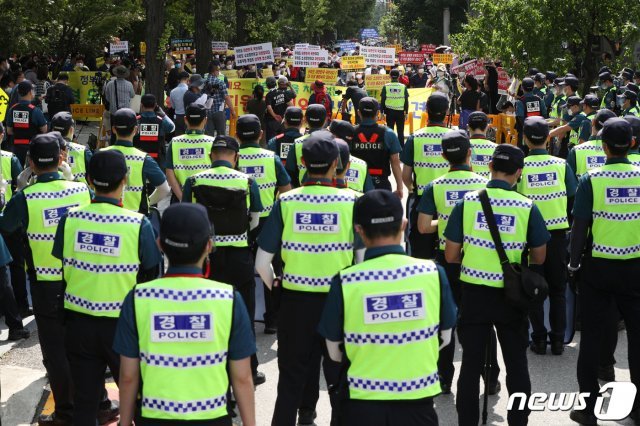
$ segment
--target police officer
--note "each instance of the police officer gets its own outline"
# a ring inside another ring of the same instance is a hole
[[[138,131],[135,136],[133,142],[134,147],[146,153],[158,163],[161,169],[165,169],[165,161],[166,151],[165,140],[167,135],[174,132],[176,127],[173,122],[156,103],[156,97],[152,94],[144,94],[141,100],[140,113],[137,117],[138,121]]]
[[[255,425],[254,393],[249,357],[257,351],[245,305],[241,296],[230,285],[206,279],[202,274],[204,265],[213,247],[213,232],[205,208],[196,204],[174,204],[165,211],[161,223],[160,244],[169,261],[169,267],[164,278],[137,285],[124,300],[114,340],[114,351],[120,355],[121,364],[120,377],[121,406],[120,425],[133,425],[134,416],[137,425],[149,425],[164,421],[175,425],[190,424],[194,421],[204,421],[208,424],[232,425],[226,410],[227,389],[230,383],[239,406],[240,416],[244,425]],[[178,411],[175,406],[186,401],[203,401],[206,408]],[[177,365],[169,366],[162,362],[163,357],[170,356]],[[139,416],[135,414],[138,392],[141,392]],[[181,297],[192,292],[203,297]],[[194,367],[192,360],[197,359],[197,368],[173,368],[178,367]],[[211,356],[202,357],[204,351]]]
[[[596,115],[598,110],[598,106],[600,103],[600,101],[596,95],[592,94],[587,94],[581,102],[582,108],[582,113],[585,115],[586,119],[581,122],[580,127],[578,133],[578,143],[583,143],[589,140],[592,130],[592,122]]]
[[[628,279],[640,274],[640,251],[636,243],[640,240],[638,221],[640,206],[637,202],[637,196],[640,192],[640,169],[629,162],[627,155],[633,137],[631,125],[622,118],[611,118],[605,122],[602,131],[603,148],[607,157],[605,165],[589,172],[580,179],[573,211],[574,218],[571,232],[569,274],[574,277],[581,270],[581,282],[578,295],[581,311],[590,313],[581,317],[581,339],[577,372],[580,392],[589,392],[584,410],[571,412],[572,421],[594,426],[598,421],[593,414],[596,398],[599,394],[598,375],[601,342],[608,330],[612,306],[618,306],[626,325],[629,349],[629,367],[632,381],[636,386],[640,386],[639,376],[637,326],[639,320],[636,309],[638,302],[637,281]],[[640,419],[637,401],[630,417],[637,423]]]
[[[384,85],[381,92],[381,102],[380,106],[381,110],[385,116],[387,125],[392,131],[395,128],[401,146],[404,146],[404,124],[408,115],[409,99],[409,94],[406,86],[398,81],[400,74],[399,70],[393,68],[390,72],[391,82]]]
[[[329,353],[333,360],[345,362],[348,399],[342,403],[342,424],[355,425],[373,425],[392,424],[411,426],[438,425],[433,398],[441,392],[438,376],[438,331],[445,336],[443,340],[446,345],[456,320],[456,309],[446,275],[433,261],[416,259],[406,256],[401,244],[406,223],[401,201],[388,191],[374,190],[360,197],[355,205],[354,221],[356,229],[366,246],[365,259],[362,263],[342,270],[333,278],[319,327],[319,333],[325,337]],[[398,276],[388,282],[381,278],[392,269]],[[420,339],[407,338],[415,334],[421,335]]]
[[[133,147],[133,139],[137,131],[137,119],[134,111],[123,107],[110,116],[113,134],[117,136],[115,144],[103,150],[116,150],[122,152],[127,162],[128,173],[127,182],[122,200],[124,208],[133,211],[148,214],[149,206],[157,204],[161,200],[170,195],[170,189],[165,176],[157,162],[146,153]],[[153,193],[147,194],[147,182],[156,189]]]
[[[292,180],[292,187],[299,187],[303,182],[306,171],[306,167],[301,160],[302,156],[302,147],[303,141],[307,139],[314,132],[323,129],[327,118],[326,109],[324,105],[318,104],[309,105],[305,113],[305,120],[308,126],[306,134],[295,140],[293,148],[288,150],[285,166]]]
[[[518,133],[518,145],[526,150],[523,144],[522,131],[524,122],[528,117],[535,116],[547,117],[547,110],[544,101],[537,95],[533,93],[535,84],[533,79],[527,77],[523,79],[521,86],[524,94],[515,102],[516,127],[515,127]]]
[[[517,191],[535,202],[541,213],[551,237],[547,245],[547,254],[543,266],[545,278],[549,286],[549,321],[551,328],[548,333],[545,327],[543,303],[539,303],[530,310],[529,315],[533,331],[531,335],[531,350],[539,355],[546,354],[547,336],[551,343],[551,352],[555,355],[563,354],[566,323],[566,302],[565,298],[566,282],[566,233],[569,228],[568,216],[577,187],[577,181],[573,172],[563,159],[549,155],[545,148],[549,131],[548,125],[544,119],[537,117],[531,117],[524,121],[524,139],[529,147],[529,154],[525,159],[522,177],[517,186]]]
[[[450,165],[450,170],[444,175],[428,184],[419,201],[417,209],[418,213],[417,227],[419,232],[423,234],[438,232],[438,249],[435,255],[436,262],[444,267],[450,282],[455,300],[459,304],[460,292],[458,279],[460,273],[458,264],[448,264],[444,257],[445,242],[444,233],[452,210],[456,203],[463,198],[465,193],[484,188],[488,180],[482,176],[473,172],[470,163],[473,157],[473,148],[466,133],[461,131],[454,131],[444,134],[442,140],[442,154]],[[442,349],[438,363],[442,392],[446,394],[450,393],[454,373],[453,360],[455,352],[455,340],[452,336],[451,343]],[[499,373],[497,360],[492,363],[491,382],[497,386],[497,380]]]
[[[527,364],[528,329],[527,312],[507,304],[504,297],[502,267],[490,233],[485,225],[479,192],[470,192],[454,207],[444,233],[446,239],[445,256],[448,263],[461,263],[461,292],[460,315],[458,321],[458,334],[463,350],[456,405],[460,425],[477,425],[479,414],[478,406],[479,382],[485,358],[486,347],[490,338],[490,329],[495,326],[500,343],[506,368],[509,393],[522,392],[529,396],[531,388]],[[519,148],[506,144],[501,144],[496,148],[491,164],[492,178],[485,188],[498,223],[511,223],[509,227],[501,227],[499,231],[510,261],[520,263],[525,247],[529,247],[529,267],[539,272],[545,258],[546,244],[549,238],[542,216],[532,201],[514,191],[513,187],[521,176],[524,165],[524,154]],[[507,416],[509,424],[526,424],[529,410],[512,409]],[[464,247],[464,257],[460,256]]]
[[[547,88],[545,84],[545,75],[542,73],[538,73],[533,76],[534,84],[534,88],[532,93],[537,96],[544,101],[547,93]],[[546,107],[546,100],[545,105]]]
[[[554,83],[557,77],[556,73],[551,71],[547,71],[544,77],[545,93],[543,99],[547,108],[550,116],[551,114],[551,107],[555,98]]]
[[[95,191],[95,197],[92,203],[70,209],[59,222],[54,241],[49,244],[49,254],[63,262],[62,275],[66,286],[64,294],[66,352],[73,381],[73,422],[78,425],[93,424],[97,415],[98,405],[103,397],[102,385],[107,365],[116,382],[119,382],[119,358],[112,349],[114,335],[121,305],[126,295],[136,284],[156,277],[161,256],[156,244],[154,232],[150,223],[143,214],[121,207],[120,198],[126,182],[128,169],[124,154],[116,150],[102,150],[93,155],[89,165],[89,180]],[[96,280],[96,273],[102,278]],[[36,188],[37,184],[26,189]]]
[[[555,78],[553,86],[553,99],[550,106],[549,110],[550,126],[554,127],[560,125],[562,116],[562,112],[565,107],[566,103],[566,96],[564,93],[564,80],[561,78]]]
[[[338,175],[344,175],[340,177],[341,182],[336,184],[340,187],[346,186],[359,193],[363,193],[368,191],[374,189],[373,183],[368,173],[367,163],[363,160],[351,155],[348,148],[349,155],[345,158],[342,157],[344,147],[339,146],[341,154],[341,162],[342,167],[338,169]],[[347,144],[347,149],[351,143],[352,145],[355,134],[355,128],[351,123],[343,120],[333,120],[329,126],[329,130],[334,136]]]
[[[568,124],[565,124],[552,130],[549,135],[550,138],[556,137],[563,138],[568,133],[570,133],[568,147],[569,149],[589,139],[589,134],[580,134],[583,121],[588,121],[585,113],[581,109],[582,102],[580,98],[576,96],[572,96],[567,99],[566,103],[568,110],[568,115],[562,119]]]
[[[269,288],[282,287],[282,294],[278,322],[278,362],[279,374],[278,393],[272,422],[274,426],[294,426],[296,422],[296,413],[300,408],[298,424],[312,424],[315,417],[315,407],[319,394],[319,378],[321,359],[324,355],[323,367],[327,384],[337,382],[338,368],[327,356],[323,340],[316,331],[332,278],[337,272],[353,263],[355,246],[353,226],[353,208],[356,197],[353,193],[334,187],[333,181],[339,161],[339,150],[330,132],[320,131],[313,134],[303,142],[303,159],[308,171],[308,177],[302,187],[283,194],[275,204],[270,216],[258,240],[259,248],[256,258],[256,269]],[[270,262],[281,248],[284,265],[284,273],[282,277],[275,278]]]
[[[28,150],[30,140],[37,134],[47,132],[48,128],[46,120],[41,109],[35,107],[32,103],[34,96],[34,87],[29,80],[24,80],[17,85],[15,89],[19,96],[18,102],[10,107],[7,113],[6,124],[10,150],[16,155],[23,167],[25,166],[26,154]]]
[[[630,90],[625,90],[621,96],[623,102],[622,107],[621,118],[628,115],[632,115],[640,118],[640,108],[637,104],[637,93]]]
[[[187,128],[186,133],[178,137],[174,137],[168,147],[166,162],[166,176],[173,193],[173,200],[181,201],[183,197],[182,190],[188,179],[196,173],[208,170],[211,166],[211,148],[214,138],[204,134],[207,118],[207,110],[203,105],[192,103],[186,107],[185,121]]]
[[[58,131],[52,131],[52,135],[56,136],[59,144],[61,159],[58,169],[59,172],[65,180],[76,181],[68,163],[66,162],[68,153],[67,142]],[[18,176],[16,189],[19,191],[30,185],[34,184],[37,179],[37,173],[27,164],[20,174]],[[27,163],[29,162],[29,152],[26,156]]]
[[[631,149],[629,150],[628,157],[629,161],[634,165],[640,167],[640,118],[633,116],[626,116],[625,119],[631,125],[633,133],[633,143]]]
[[[602,141],[598,135],[604,124],[609,119],[615,117],[615,113],[607,109],[601,109],[595,116],[592,122],[592,133],[588,141],[582,143],[572,148],[567,157],[567,163],[575,175],[578,179],[592,169],[600,167],[605,163],[606,158],[602,146]]]
[[[602,91],[602,100],[600,104],[600,108],[605,108],[614,111],[616,110],[616,96],[617,88],[615,87],[611,73],[606,71],[599,74],[599,78],[600,88]]]
[[[183,190],[183,202],[202,204],[206,207],[216,232],[215,242],[217,250],[209,256],[211,268],[207,278],[233,285],[241,294],[247,306],[252,326],[255,314],[255,294],[254,261],[249,244],[249,232],[258,226],[260,217],[264,210],[258,185],[255,179],[249,175],[236,170],[240,148],[237,140],[229,136],[221,135],[216,137],[212,145],[211,156],[212,165],[210,169],[196,174],[188,178]],[[252,355],[252,368],[255,386],[265,382],[265,375],[257,371],[258,362],[257,357]],[[242,126],[247,126],[245,120]]]
[[[354,194],[359,198],[363,193],[349,187],[348,182],[349,182],[348,175],[350,168],[350,153],[349,144],[344,140],[336,137],[335,141],[339,149],[340,163],[336,169],[335,186],[337,188],[344,189]]]
[[[73,406],[71,374],[64,347],[65,336],[63,308],[62,304],[64,292],[63,264],[51,254],[56,227],[60,219],[69,208],[90,203],[91,199],[89,188],[83,183],[66,181],[58,172],[58,166],[61,161],[60,148],[57,133],[48,133],[35,136],[29,144],[29,165],[37,176],[37,182],[14,194],[8,203],[0,220],[0,230],[5,233],[12,233],[22,229],[23,241],[27,241],[27,252],[26,261],[35,318],[39,333],[40,343],[43,359],[56,405],[53,416],[44,416],[40,424],[51,424],[59,419],[62,423],[71,421]],[[99,404],[96,400],[96,411]],[[95,412],[92,421],[96,419]]]
[[[355,135],[350,146],[351,153],[356,157],[366,162],[369,174],[376,189],[392,189],[389,177],[392,173],[396,184],[395,192],[399,199],[403,197],[402,175],[400,161],[401,145],[397,135],[390,128],[377,124],[376,119],[379,109],[378,101],[371,97],[365,97],[360,100],[358,111],[361,121],[355,129]]]
[[[87,168],[93,152],[83,145],[73,142],[75,127],[75,122],[72,116],[69,112],[64,111],[56,114],[52,117],[51,124],[52,131],[59,131],[66,142],[66,161],[70,167],[75,180],[85,183],[87,183]]]
[[[300,130],[303,120],[303,111],[298,107],[288,107],[285,112],[284,117],[284,131],[268,141],[267,148],[275,153],[285,167],[289,151],[294,144],[296,139],[300,138],[302,134]]]
[[[471,165],[473,172],[478,174],[486,178],[490,178],[489,162],[490,162],[494,151],[497,144],[487,139],[486,134],[489,127],[489,120],[487,115],[481,111],[473,111],[468,118],[468,128],[472,152]]]
[[[407,204],[407,213],[409,218],[408,235],[408,252],[411,256],[425,259],[434,257],[437,234],[419,234],[417,227],[417,205],[427,185],[447,172],[449,165],[446,159],[442,157],[442,149],[441,142],[443,135],[452,130],[445,126],[444,121],[448,113],[449,103],[447,96],[439,93],[434,93],[427,99],[427,111],[429,118],[427,126],[408,138],[401,155],[401,160],[404,164],[402,174],[403,181],[410,193]]]

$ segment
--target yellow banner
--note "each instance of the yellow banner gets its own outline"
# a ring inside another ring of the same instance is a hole
[[[408,89],[409,95],[409,108],[410,118],[412,119],[414,132],[416,132],[420,127],[423,112],[426,112],[426,105],[428,97],[435,91],[431,88],[415,88],[413,89]],[[405,135],[409,135],[409,126],[405,124]]]
[[[221,73],[229,79],[238,79],[238,74],[237,70],[228,70],[224,69],[226,70],[221,70]]]
[[[10,98],[9,97],[4,90],[0,88],[0,122],[3,122],[5,118],[6,113],[9,106],[9,102]]]
[[[453,54],[433,54],[433,60],[432,60],[435,65],[442,63],[445,64],[452,64],[453,60]]]
[[[74,96],[78,104],[96,104],[99,94],[99,90],[95,82],[101,78],[102,72],[90,71],[74,71],[72,72],[68,72],[69,78],[69,82],[68,84],[74,92]],[[108,73],[104,73],[104,85],[108,80],[109,76]],[[89,118],[89,121],[99,121],[99,118]]]
[[[274,76],[273,69],[270,66],[263,68],[261,72],[262,76],[262,77],[266,78],[267,77]]]
[[[305,83],[312,83],[317,80],[321,80],[325,83],[331,84],[336,82],[338,77],[338,69],[332,68],[307,68],[305,76]]]
[[[365,64],[365,60],[364,56],[343,56],[341,60],[341,66],[343,70],[362,69],[366,68]]]
[[[397,54],[402,51],[403,51],[403,47],[402,44],[396,44],[392,45],[387,45],[386,47],[390,48],[394,48]]]
[[[365,87],[368,89],[380,89],[386,84],[390,82],[390,74],[372,74],[365,77]]]

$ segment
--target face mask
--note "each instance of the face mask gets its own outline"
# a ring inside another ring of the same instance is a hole
[[[226,65],[226,69],[229,70],[233,69],[233,66],[231,65]]]
[[[419,69],[418,72],[419,74],[423,74],[424,73],[424,69]]]
[[[623,107],[626,100],[626,98],[622,96],[618,96],[616,99],[616,103],[618,107],[622,108]]]
[[[602,90],[606,90],[607,89],[607,85],[603,83],[603,84],[600,85],[600,89]]]
[[[360,81],[363,79],[361,75],[356,75],[356,79]]]
[[[444,72],[442,71],[437,71],[437,75],[438,77],[442,77],[444,76]]]
[[[571,108],[568,108],[567,113],[570,116],[574,116],[575,114]]]

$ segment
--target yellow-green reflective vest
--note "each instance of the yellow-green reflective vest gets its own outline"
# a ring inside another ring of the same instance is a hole
[[[353,209],[356,196],[351,192],[337,188],[318,185],[309,185],[287,192],[280,197],[283,228],[281,254],[284,263],[283,288],[290,290],[323,293],[327,293],[332,279],[339,271],[352,264],[354,246]]]
[[[478,192],[466,193],[464,198],[463,221],[463,230],[464,234],[463,245],[464,255],[462,261],[460,280],[468,283],[500,288],[504,287],[502,267],[482,209]],[[488,194],[505,251],[511,263],[520,263],[522,254],[526,246],[528,225],[531,210],[533,202],[517,192],[495,188],[487,188]]]
[[[367,163],[359,158],[350,155],[350,165],[349,169],[346,174],[345,179],[349,188],[360,193],[364,193],[365,182],[368,171]]]
[[[518,192],[530,199],[536,204],[545,222],[547,230],[557,230],[570,228],[567,216],[567,194],[565,181],[566,171],[566,164],[565,160],[549,155],[533,155],[525,158],[524,166],[521,179],[517,186]]]
[[[593,238],[592,257],[621,260],[640,258],[640,228],[637,223],[640,216],[640,169],[632,164],[620,163],[606,165],[598,169],[588,172],[590,177],[593,191],[593,215],[592,232]]]
[[[554,99],[551,105],[551,110],[549,114],[550,118],[561,118],[561,107],[560,109],[561,104],[565,102],[566,98],[567,97],[563,94],[559,96],[554,96]]]
[[[403,111],[405,103],[405,94],[407,89],[405,85],[401,83],[397,82],[386,83],[384,87],[386,92],[385,108],[398,111]]]
[[[445,241],[444,232],[452,211],[456,204],[463,199],[466,193],[484,188],[489,180],[473,172],[464,170],[457,170],[449,172],[443,176],[433,181],[433,194],[436,207],[438,223],[437,229],[439,241],[439,250],[445,250]]]
[[[606,99],[609,94],[609,93],[613,92],[614,96],[614,101],[615,99],[615,95],[617,90],[615,86],[615,85],[612,86],[606,89],[602,96],[600,107],[602,109],[609,108],[609,104],[608,106],[606,102],[608,100]]]
[[[140,266],[139,249],[139,235],[144,216],[140,214],[109,203],[93,203],[86,206],[70,210],[66,219],[63,251],[64,279],[67,284],[64,303],[65,309],[94,316],[118,318],[123,300],[127,294],[135,285]]]
[[[143,167],[145,159],[148,154],[134,147],[123,146],[119,145],[113,145],[103,149],[108,150],[116,150],[121,152],[125,157],[128,173],[127,183],[124,189],[124,195],[122,201],[124,208],[138,213],[142,207],[142,197],[147,195],[145,191],[145,184],[143,174]],[[148,206],[148,200],[145,204]]]
[[[442,157],[442,150],[441,141],[444,134],[452,130],[441,126],[428,126],[417,131],[414,135],[413,144],[413,169],[415,176],[417,195],[421,195],[428,184],[437,178],[445,174],[449,166],[448,161]]]
[[[12,157],[15,155],[12,153],[7,151],[1,150],[0,153],[1,157],[0,160],[1,162],[0,167],[2,167],[2,178],[7,184],[5,191],[5,201],[8,202],[11,198],[13,194],[12,185],[14,185],[12,174]]]
[[[87,148],[83,145],[71,142],[68,141],[67,162],[69,165],[76,181],[87,183],[86,177],[87,173],[87,166],[85,163],[85,151]]]
[[[171,277],[159,279],[136,286],[134,292],[135,312],[140,354],[140,370],[143,386],[141,390],[142,416],[151,419],[176,420],[211,420],[227,415],[226,407],[227,403],[226,395],[229,384],[226,368],[229,342],[232,324],[234,297],[233,288],[229,285],[202,278]]]
[[[306,167],[302,161],[302,149],[303,143],[310,135],[309,133],[298,138],[294,142],[294,147],[295,151],[296,163],[299,175],[299,180],[300,184],[302,184],[304,176],[306,172]]]
[[[606,158],[602,145],[602,141],[599,139],[593,139],[576,146],[573,149],[575,153],[576,165],[576,176],[579,177],[591,170],[604,166]]]
[[[629,115],[640,117],[640,107],[636,106],[631,107],[622,113],[621,116],[622,117]]]
[[[31,251],[37,281],[59,281],[63,279],[62,262],[51,254],[58,223],[68,210],[72,208],[85,205],[91,202],[91,196],[88,187],[83,183],[66,181],[62,179],[45,182],[38,182],[23,189],[26,200],[29,221],[26,231],[28,243]]]
[[[640,167],[640,153],[638,152],[629,152],[628,156],[628,160],[635,166]]]
[[[200,186],[205,186],[241,190],[246,191],[246,205],[248,210],[250,206],[250,176],[225,166],[218,166],[192,176],[193,181],[192,188]],[[216,231],[215,236],[215,245],[221,247],[226,246],[239,247],[248,247],[248,236],[247,232],[240,235],[219,235]],[[191,202],[196,203],[196,199],[195,192],[192,190],[192,198]],[[249,212],[247,209],[244,219],[249,220]]]
[[[210,160],[211,149],[214,138],[203,134],[192,133],[188,133],[172,139],[170,146],[173,164],[173,170],[176,178],[181,187],[183,187],[188,178],[199,172],[207,170],[211,167],[211,158]]]
[[[246,147],[239,150],[238,168],[244,173],[254,178],[258,186],[263,209],[260,214],[260,217],[267,217],[272,210],[276,195],[277,179],[275,163],[275,154],[271,151],[256,147]]]
[[[489,163],[491,160],[497,144],[484,138],[471,138],[470,140],[472,151],[471,163],[473,172],[478,174],[486,179],[490,179],[491,175],[489,168]]]
[[[437,365],[439,350],[438,336],[440,307],[440,285],[437,267],[432,261],[416,259],[400,254],[387,254],[340,271],[344,304],[344,340],[346,356],[350,363],[347,373],[350,399],[361,400],[414,400],[433,396],[441,392]]]

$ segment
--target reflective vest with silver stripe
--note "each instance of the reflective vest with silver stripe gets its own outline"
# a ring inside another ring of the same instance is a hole
[[[452,130],[448,128],[439,126],[428,126],[417,131],[414,136],[413,143],[413,169],[415,176],[417,195],[421,195],[428,184],[437,178],[445,174],[449,168],[449,164],[447,160],[443,158],[441,142],[444,134]]]
[[[311,134],[306,134],[296,139],[294,143],[294,147],[297,167],[299,175],[299,183],[302,184],[304,175],[306,174],[306,167],[302,161],[302,149],[303,143]]]
[[[1,156],[2,178],[7,184],[5,191],[5,202],[8,202],[11,198],[13,194],[12,186],[18,182],[13,183],[12,170],[12,157],[14,157],[13,153],[7,151],[1,150],[0,152]]]
[[[360,193],[364,193],[365,182],[366,180],[368,168],[366,162],[354,156],[350,156],[350,166],[345,177],[348,187]]]
[[[275,154],[271,151],[257,147],[243,147],[239,152],[238,167],[242,172],[254,178],[258,186],[263,207],[260,217],[268,217],[273,207],[277,189],[277,179],[275,163]]]
[[[570,131],[570,135],[569,142],[571,145],[577,146],[579,143],[581,124],[577,129],[573,129]],[[584,112],[580,112],[579,115],[582,115],[586,117],[591,121],[591,119],[594,115],[595,114],[591,114],[587,116]]]
[[[144,161],[147,156],[146,153],[133,147],[117,145],[113,145],[103,149],[108,150],[116,150],[121,152],[125,157],[127,167],[129,171],[128,176],[127,183],[124,189],[124,195],[122,200],[124,208],[135,212],[139,212],[143,206],[142,197],[147,195],[145,192],[143,170]],[[145,205],[148,206],[148,199]]]
[[[211,158],[210,160],[211,149],[214,138],[203,134],[193,133],[188,133],[177,137],[173,138],[169,148],[171,152],[173,164],[173,171],[177,180],[181,187],[183,187],[188,178],[199,172],[207,170],[211,167]]]
[[[472,151],[471,163],[472,167],[472,171],[487,179],[490,179],[491,175],[489,168],[489,163],[491,160],[497,144],[484,138],[471,138],[470,140]]]
[[[87,148],[83,145],[67,141],[68,148],[67,157],[67,162],[70,167],[75,180],[84,183],[88,183],[86,178],[87,172],[87,164],[85,164],[85,152]]]
[[[384,87],[386,92],[385,104],[385,108],[398,111],[403,111],[405,103],[405,93],[407,89],[405,85],[401,83],[397,82],[386,83]]]
[[[553,101],[551,105],[551,110],[549,114],[550,118],[561,118],[561,113],[560,109],[562,103],[563,104],[566,100],[566,96],[563,94],[559,96],[555,96]]]
[[[576,169],[575,173],[578,178],[589,171],[601,167],[605,165],[606,157],[602,145],[602,141],[599,139],[593,139],[576,146],[573,149],[575,153],[576,165]]]

